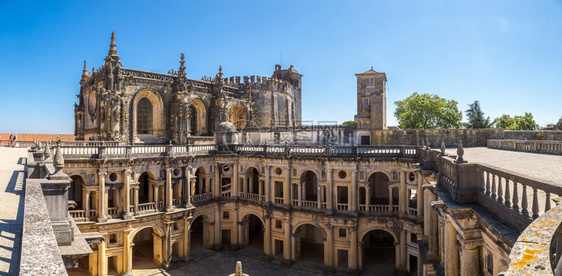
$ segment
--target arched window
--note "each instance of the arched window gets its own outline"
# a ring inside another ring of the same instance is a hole
[[[138,102],[137,109],[137,133],[143,135],[143,134],[152,135],[153,114],[153,110],[152,103],[147,98],[143,98]]]
[[[191,114],[190,121],[190,131],[192,135],[195,135],[197,132],[197,126],[198,128],[197,121],[198,117],[197,110],[194,105],[191,105],[189,106],[190,110],[190,116]]]

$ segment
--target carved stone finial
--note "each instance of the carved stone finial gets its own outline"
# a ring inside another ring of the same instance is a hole
[[[463,159],[464,151],[461,140],[459,140],[459,144],[457,150],[457,156],[456,163],[465,163],[468,162]]]
[[[371,66],[371,70],[374,70],[373,67],[374,66]]]
[[[120,58],[117,52],[115,41],[115,32],[112,32],[111,39],[110,48],[108,54],[108,55],[105,60],[107,64],[107,62],[115,62],[119,64],[120,66],[119,58],[120,60]]]
[[[429,139],[430,138],[426,137],[426,141],[427,149],[430,149],[430,144]]]
[[[53,161],[53,164],[57,171],[62,169],[63,167],[64,169],[64,161],[61,150],[60,146],[60,142],[58,145],[57,143],[57,150],[55,154],[55,157]]]
[[[441,150],[440,156],[442,156],[446,155],[445,153],[446,147],[445,143],[443,140],[441,145],[440,152]]]
[[[242,267],[242,263],[239,261],[237,261],[235,271],[236,276],[242,276],[243,274]]]
[[[223,66],[219,65],[219,73],[222,77],[222,67]]]
[[[114,47],[115,43],[115,33],[116,32],[112,31],[111,40],[111,45],[113,45]]]
[[[48,142],[45,148],[44,155],[45,159],[46,159],[51,156],[50,144]]]

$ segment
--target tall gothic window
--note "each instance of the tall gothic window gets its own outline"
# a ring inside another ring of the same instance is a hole
[[[198,118],[197,110],[194,105],[191,105],[189,106],[190,110],[190,122],[189,120],[190,126],[190,131],[192,135],[195,135],[197,132],[197,116]]]
[[[143,135],[141,134],[146,134],[151,135],[152,133],[153,111],[152,103],[147,98],[143,98],[138,102],[137,109],[137,133]]]

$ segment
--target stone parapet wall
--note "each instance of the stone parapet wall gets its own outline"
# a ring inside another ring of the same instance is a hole
[[[43,196],[40,179],[27,179],[25,191],[25,202],[24,221],[22,239],[22,246],[20,264],[20,275],[67,275],[63,261],[51,223],[46,203]]]
[[[431,147],[436,148],[440,147],[442,142],[444,141],[447,147],[459,145],[458,144],[459,139],[463,142],[463,146],[471,147],[482,146],[486,146],[487,139],[503,139],[503,129],[404,129],[387,129],[385,130],[375,130],[371,132],[371,143],[375,145],[398,145],[402,144],[413,145],[424,143],[425,145],[428,139]]]

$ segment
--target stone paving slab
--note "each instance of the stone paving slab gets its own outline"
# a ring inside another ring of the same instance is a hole
[[[24,159],[27,155],[27,149],[23,148],[16,148],[0,147],[0,245],[0,275],[17,275],[20,256],[22,228],[23,224],[24,196],[23,185],[25,176],[24,169]]]
[[[562,186],[562,175],[560,172],[562,168],[562,156],[512,151],[494,149],[490,149],[483,147],[471,147],[469,148],[464,148],[464,159],[471,163],[477,163],[489,165],[520,174],[525,176]],[[446,149],[446,154],[456,155],[456,148]]]

